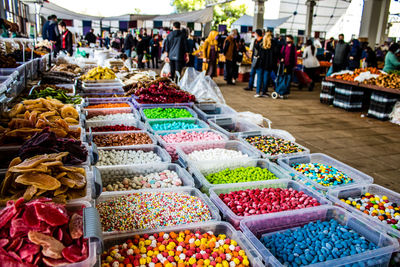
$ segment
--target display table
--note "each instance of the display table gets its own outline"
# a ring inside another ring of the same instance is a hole
[[[353,81],[347,81],[330,77],[326,77],[325,80],[331,82],[345,84],[355,86],[367,89],[378,91],[389,93],[396,94],[400,95],[400,89],[396,89],[392,88],[382,87],[374,85],[365,84]]]

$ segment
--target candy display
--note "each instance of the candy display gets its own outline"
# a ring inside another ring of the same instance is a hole
[[[122,133],[108,134],[104,134],[94,135],[93,137],[93,141],[97,146],[102,147],[122,146],[133,145],[149,144],[153,144],[152,140],[148,134],[143,132],[136,132],[132,133]]]
[[[144,164],[161,162],[162,160],[157,154],[151,151],[149,152],[145,152],[141,150],[136,151],[134,150],[111,150],[98,150],[99,159],[97,163],[98,166],[117,165],[121,165]]]
[[[299,228],[291,229],[279,233],[263,236],[260,240],[273,255],[283,264],[291,266],[303,266],[340,258],[361,253],[367,251],[379,248],[374,243],[370,242],[346,225],[342,225],[337,221],[332,219],[329,221],[321,221],[311,222]]]
[[[262,152],[268,155],[273,156],[283,154],[288,154],[302,152],[305,150],[296,144],[290,141],[284,140],[284,139],[271,136],[250,136],[243,139]]]
[[[181,132],[162,135],[160,135],[160,138],[165,141],[165,142],[174,144],[179,143],[197,142],[206,141],[214,141],[223,140],[223,139],[222,135],[215,132],[210,131],[200,132],[195,131],[189,132],[185,131],[181,131]]]
[[[57,87],[55,88],[51,86],[47,87],[33,90],[31,94],[27,97],[30,99],[45,98],[49,97],[60,101],[65,104],[79,104],[82,102],[82,98],[78,95],[71,96],[67,95],[66,94],[66,90],[65,90],[61,87]]]
[[[236,183],[256,181],[266,180],[270,180],[279,179],[275,175],[266,168],[254,167],[240,167],[235,169],[230,169],[228,168],[224,170],[214,173],[206,175],[205,178],[212,184],[223,184]]]
[[[85,106],[86,109],[97,108],[115,108],[126,107],[130,107],[130,105],[129,104],[125,102],[126,103],[106,103],[90,105],[89,104],[86,108]]]
[[[188,156],[189,159],[195,161],[202,161],[206,160],[210,161],[215,160],[235,160],[239,161],[240,160],[247,159],[248,155],[243,153],[240,151],[231,150],[227,149],[219,148],[214,148],[212,149],[198,150],[191,152]]]
[[[177,130],[182,130],[195,129],[204,128],[195,121],[189,121],[171,120],[161,121],[162,120],[155,122],[149,122],[151,128],[155,131]]]
[[[122,170],[115,170],[107,172],[106,171],[102,172],[103,188],[103,192],[108,191],[119,191],[134,190],[156,188],[172,188],[182,186],[182,182],[178,175],[175,171],[166,170],[159,172],[155,172],[144,175],[132,175],[129,170],[125,172],[123,168]]]
[[[228,207],[238,216],[247,216],[271,213],[319,206],[320,204],[317,200],[301,191],[298,191],[292,188],[263,188],[261,189],[248,189],[237,191],[233,191],[226,194],[220,194],[219,196]]]
[[[106,67],[104,68],[99,66],[90,70],[85,74],[81,76],[81,80],[86,81],[107,80],[112,80],[116,78],[115,73],[110,69]]]
[[[58,266],[84,261],[89,255],[88,240],[83,237],[83,222],[82,209],[72,211],[62,204],[57,204],[46,198],[42,198],[24,203],[24,199],[21,198],[15,201],[12,200],[8,202],[6,207],[0,212],[0,224],[2,232],[1,266]]]
[[[97,205],[103,230],[104,232],[122,231],[126,231],[142,229],[150,229],[183,224],[206,221],[211,220],[211,213],[208,207],[200,197],[192,196],[185,192],[139,192],[126,195],[123,195],[99,202]]]
[[[105,126],[91,127],[91,131],[94,132],[101,132],[118,131],[137,131],[141,130],[141,129],[134,126],[128,126],[123,124],[120,124],[116,125],[111,125]]]
[[[22,197],[27,201],[40,197],[51,197],[53,201],[62,203],[69,199],[80,198],[86,196],[86,173],[85,168],[66,166],[62,163],[64,157],[68,156],[69,152],[61,152],[63,153],[44,154],[25,159],[24,161],[17,157],[12,160],[6,173],[5,178],[1,184],[0,199],[1,207],[9,200],[16,199]]]
[[[238,245],[237,241],[229,238],[224,234],[216,235],[211,231],[205,232],[197,231],[183,230],[179,232],[162,232],[149,235],[135,236],[124,243],[110,247],[102,256],[102,267],[109,267],[121,264],[128,266],[176,266],[180,267],[187,266],[211,266],[238,267],[251,266],[245,251]]]
[[[109,121],[120,120],[129,120],[136,119],[135,114],[133,113],[114,113],[116,114],[111,114],[94,116],[86,120],[88,122]],[[90,124],[93,126],[93,123]]]
[[[153,108],[151,109],[143,109],[143,112],[146,117],[146,119],[164,119],[183,118],[192,118],[193,116],[187,109],[181,108]]]
[[[341,171],[331,166],[319,163],[314,163],[302,164],[298,163],[296,164],[292,164],[292,168],[301,173],[307,177],[321,185],[326,187],[333,186],[343,185],[353,183],[353,179]]]
[[[397,203],[391,201],[388,197],[384,195],[372,194],[367,192],[359,197],[351,197],[344,199],[339,199],[347,204],[352,206],[366,214],[378,219],[384,223],[389,225],[393,228],[399,230],[400,228],[400,208]]]

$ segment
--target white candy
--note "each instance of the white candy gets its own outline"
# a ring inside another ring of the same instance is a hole
[[[96,166],[119,165],[143,164],[150,163],[155,163],[163,161],[157,154],[151,151],[150,152],[146,152],[139,150],[138,151],[132,150],[98,150],[99,159]]]
[[[95,116],[85,121],[90,122],[90,125],[91,127],[102,126],[102,125],[101,121],[120,120],[127,120],[136,119],[135,114],[131,113],[115,113],[117,114],[112,114]],[[94,123],[91,122],[100,122],[98,126]]]
[[[211,149],[196,151],[193,152],[188,155],[189,159],[194,161],[215,160],[225,160],[248,158],[248,154],[244,154],[240,151],[230,150],[229,149],[215,148],[216,149]]]

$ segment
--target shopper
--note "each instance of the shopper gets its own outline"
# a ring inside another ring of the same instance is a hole
[[[348,66],[348,61],[349,57],[348,56],[350,51],[349,46],[348,44],[344,42],[344,35],[340,33],[338,43],[336,44],[334,56],[333,61],[333,72],[338,72],[342,70],[345,70]]]
[[[189,33],[189,36],[187,40],[187,44],[188,52],[187,50],[189,57],[189,62],[187,64],[188,67],[194,67],[194,57],[193,52],[196,51],[196,43],[194,39],[194,37],[192,33]]]
[[[400,70],[400,64],[399,57],[398,57],[400,53],[400,48],[399,44],[395,43],[393,43],[389,48],[388,52],[386,55],[385,60],[385,64],[383,70],[385,72],[387,72],[395,70]]]
[[[64,21],[61,21],[58,26],[59,26],[59,30],[61,34],[60,39],[61,37],[60,47],[60,51],[66,52],[68,56],[72,56],[73,52],[73,40],[72,33],[68,30]]]
[[[85,35],[85,39],[89,45],[93,43],[94,44],[96,44],[97,37],[96,36],[94,33],[94,29],[93,28]]]
[[[260,89],[262,84],[262,96],[268,96],[268,86],[269,80],[274,78],[276,73],[278,60],[279,50],[278,44],[276,42],[273,38],[272,32],[267,31],[263,39],[260,52],[260,65],[262,69],[262,75],[257,75],[257,92],[256,96],[260,96]]]
[[[239,73],[239,67],[241,64],[242,63],[244,54],[246,54],[246,50],[245,41],[242,37],[237,44],[237,50],[236,57],[234,61],[233,70],[233,81],[232,79],[233,84],[236,84],[236,80],[238,79]]]
[[[134,38],[131,32],[127,32],[125,37],[124,44],[124,53],[129,57],[131,57],[132,50],[136,47],[136,43]],[[141,44],[144,45],[145,45],[145,43]]]
[[[174,79],[175,75],[175,71],[181,72],[183,68],[185,61],[188,62],[189,60],[187,45],[186,36],[180,29],[180,22],[173,22],[173,30],[167,37],[165,41],[165,48],[166,56],[165,61],[170,63],[171,71],[171,78]]]
[[[263,39],[262,32],[262,30],[261,29],[257,29],[255,32],[255,38],[252,47],[251,46],[252,51],[252,55],[251,62],[252,62],[248,87],[244,88],[244,90],[248,90],[249,91],[253,90],[253,86],[256,73],[256,71],[257,59],[259,55],[258,53],[261,47]],[[261,76],[257,75],[257,79],[261,78],[259,77]]]
[[[355,70],[356,68],[360,68],[360,63],[362,51],[360,44],[360,43],[357,39],[353,39],[350,44],[349,63],[349,70]]]
[[[218,42],[217,40],[218,32],[213,30],[209,33],[208,37],[205,41],[203,47],[203,60],[206,61],[202,63],[207,63],[206,75],[213,77],[217,76],[216,75],[217,62],[218,52]]]
[[[286,43],[281,49],[280,53],[281,61],[283,64],[286,71],[286,75],[289,76],[289,80],[291,81],[292,77],[292,74],[294,69],[297,64],[297,53],[296,48],[294,44],[294,40],[292,35],[287,35],[286,38]],[[289,88],[286,89],[290,92],[290,82],[289,83]]]
[[[151,54],[152,68],[158,69],[158,63],[160,56],[160,48],[159,35],[156,34],[150,41],[150,52]]]
[[[109,49],[111,44],[112,34],[113,33],[106,33],[106,36],[104,40],[104,44],[107,49]]]
[[[143,69],[144,67],[144,62],[143,62],[145,59],[144,55],[148,53],[147,49],[147,45],[142,35],[138,35],[137,38],[138,42],[136,48],[137,57],[138,63],[138,67],[139,69]]]
[[[332,36],[326,44],[326,53],[325,60],[329,61],[331,60],[335,50],[335,41],[333,37]]]
[[[317,50],[310,39],[309,38],[306,42],[306,47],[303,53],[303,60],[304,70],[305,72],[309,77],[312,81],[309,85],[309,91],[311,91],[314,89],[315,83],[318,79],[318,71],[320,64],[316,56],[317,54]]]
[[[235,39],[236,39],[238,35],[238,32],[235,28],[225,40],[223,49],[224,49],[225,60],[226,80],[227,84],[232,85],[233,83],[232,79],[233,79],[233,67],[235,56],[236,51],[237,53],[236,43]]]
[[[365,43],[362,54],[363,67],[377,67],[377,57],[375,53],[372,49],[372,48],[368,46],[368,43]]]
[[[43,26],[42,31],[42,36],[43,40],[47,40],[49,38],[48,35],[48,29],[50,24],[52,20],[52,16],[54,15],[50,15],[49,17],[48,15],[48,19]]]

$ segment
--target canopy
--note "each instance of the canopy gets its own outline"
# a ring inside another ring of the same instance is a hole
[[[173,14],[156,16],[153,20],[158,21],[174,21],[187,22],[204,23],[211,22],[213,19],[213,9],[214,8],[210,7],[204,9],[190,12],[182,13],[175,13]]]
[[[342,0],[318,0],[314,9],[314,14],[312,27],[312,31],[326,32],[330,30],[336,23],[341,16],[345,14],[350,3],[350,1]],[[280,0],[280,6],[279,17],[285,17],[290,16],[290,18],[278,28],[283,28],[287,29],[287,33],[297,35],[299,30],[305,30],[306,15],[307,11],[306,0]]]
[[[265,19],[264,22],[264,27],[265,29],[270,28],[276,28],[287,21],[290,17],[290,16],[286,17],[285,17],[277,19]],[[253,17],[248,15],[243,15],[243,16],[239,18],[239,19],[232,23],[232,26],[253,26]]]

